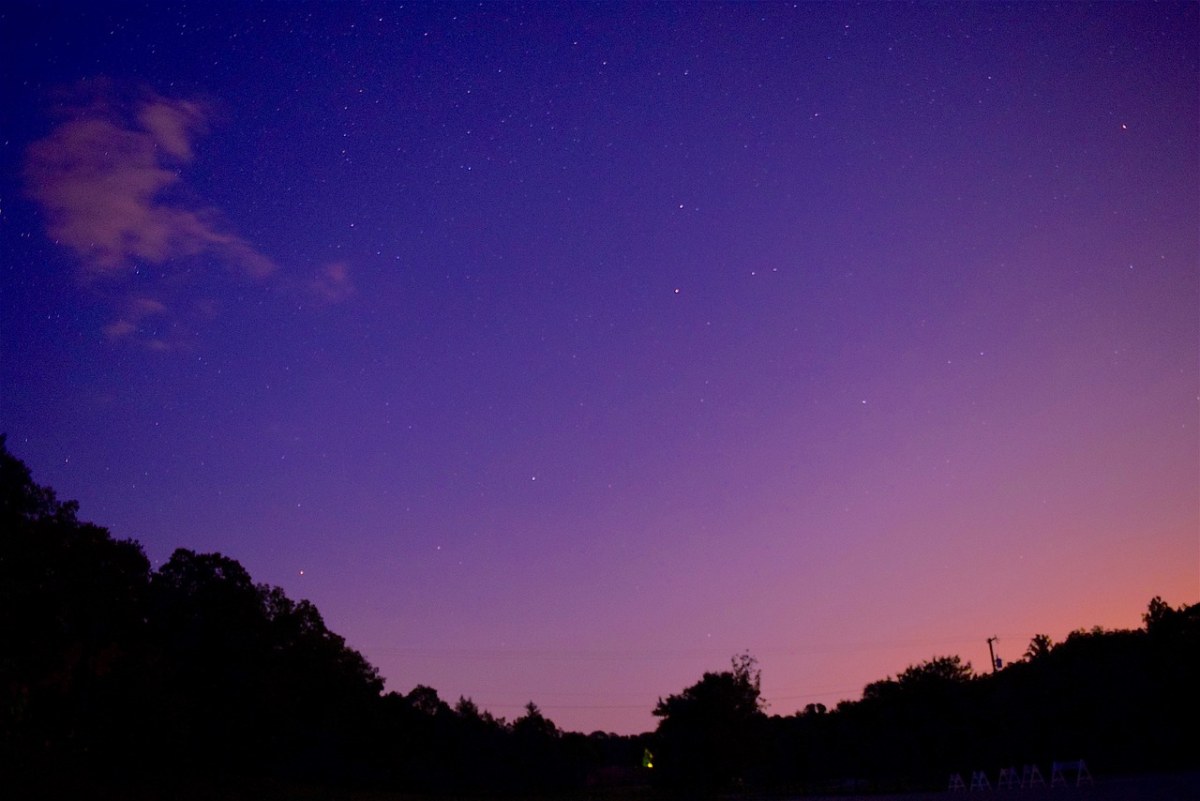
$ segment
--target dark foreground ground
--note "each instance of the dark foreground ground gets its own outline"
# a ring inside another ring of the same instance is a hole
[[[803,801],[1035,801],[1200,801],[1200,772],[1128,777],[1097,778],[1091,786],[1047,788],[943,791],[939,792],[872,795],[803,796]]]
[[[235,786],[203,786],[155,783],[136,786],[108,787],[93,785],[61,784],[52,780],[32,786],[14,787],[16,793],[0,792],[0,797],[31,801],[189,801],[700,801],[677,796],[657,795],[647,788],[627,788],[578,793],[560,796],[537,796],[526,799],[509,796],[434,797],[277,784],[269,782]],[[1056,788],[970,790],[884,794],[805,795],[801,796],[728,795],[716,801],[1200,801],[1200,772],[1125,777],[1100,777],[1091,786]]]

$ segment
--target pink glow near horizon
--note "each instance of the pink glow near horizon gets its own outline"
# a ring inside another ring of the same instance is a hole
[[[1135,627],[1155,594],[1175,605],[1200,601],[1200,137],[1200,29],[1197,5],[853,7],[836,5],[390,6],[372,14],[335,4],[303,4],[241,19],[218,11],[91,9],[69,17],[32,6],[1,12],[15,71],[3,80],[13,108],[0,190],[5,199],[1,430],[36,478],[160,562],[177,546],[229,554],[263,581],[315,602],[330,625],[379,668],[393,691],[424,684],[512,719],[530,699],[565,730],[639,732],[654,727],[653,705],[746,650],[758,658],[771,713],[858,697],[864,685],[939,654],[958,654],[985,672],[989,636],[1006,662],[1019,658],[1034,634]]]

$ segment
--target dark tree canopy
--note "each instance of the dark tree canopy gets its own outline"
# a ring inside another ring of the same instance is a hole
[[[545,716],[534,702],[530,701],[525,705],[525,714],[513,721],[513,731],[519,737],[531,740],[540,740],[547,741],[557,739],[561,734],[557,726]]]
[[[407,694],[386,692],[376,669],[327,626],[313,603],[291,599],[280,588],[255,583],[244,566],[226,555],[179,549],[156,571],[136,542],[115,540],[106,529],[78,520],[78,507],[38,484],[0,439],[0,719],[0,770],[14,788],[53,797],[45,778],[77,783],[64,797],[102,797],[96,788],[111,782],[113,798],[125,797],[123,782],[225,782],[267,777],[293,782],[351,785],[421,793],[530,795],[601,785],[655,781],[693,797],[740,789],[819,791],[851,785],[878,788],[943,787],[947,772],[1085,757],[1097,773],[1198,769],[1200,757],[1185,733],[1200,719],[1200,685],[1193,675],[1200,658],[1200,605],[1174,607],[1155,596],[1138,631],[1078,630],[1056,645],[1045,634],[1033,637],[1024,659],[979,676],[957,656],[937,656],[865,687],[860,700],[842,702],[832,711],[815,702],[793,716],[766,716],[757,664],[747,653],[656,704],[657,730],[637,737],[562,732],[532,700],[512,723],[494,717],[464,696],[451,708],[432,687],[418,684]],[[160,787],[150,797],[173,795]]]
[[[960,657],[955,655],[936,657],[907,668],[898,675],[897,681],[902,689],[914,690],[949,686],[969,681],[973,676],[971,663],[963,663]]]
[[[661,725],[685,719],[709,719],[716,718],[731,722],[750,719],[761,712],[761,699],[760,695],[761,675],[755,659],[746,653],[733,658],[730,670],[719,672],[705,672],[700,681],[677,694],[659,700],[654,711],[655,716],[663,718]]]
[[[706,672],[698,682],[679,693],[659,700],[653,714],[661,718],[656,733],[656,769],[668,784],[691,787],[702,791],[717,790],[745,777],[745,772],[753,757],[760,723],[766,718],[761,709],[760,675],[754,657],[744,654],[733,659],[730,671]]]
[[[26,466],[10,454],[0,436],[0,643],[0,752],[17,765],[38,766],[50,754],[82,759],[91,751],[120,687],[137,680],[145,652],[145,615],[149,583],[149,563],[138,544],[113,540],[105,529],[77,520],[77,503],[58,501],[52,489],[35,485]],[[105,741],[118,742],[119,735]]]
[[[34,483],[27,467],[9,453],[0,438],[0,637],[5,644],[0,663],[0,751],[11,767],[32,771],[51,765],[64,772],[149,763],[164,770],[242,770],[254,765],[301,764],[297,757],[319,746],[323,765],[308,760],[306,768],[323,769],[348,757],[366,706],[378,697],[383,682],[364,658],[326,628],[316,608],[306,601],[293,602],[280,589],[254,583],[244,567],[229,557],[179,549],[155,572],[137,543],[114,540],[106,529],[77,520],[78,504],[58,501],[53,490]]]
[[[1053,640],[1047,634],[1036,634],[1031,640],[1029,645],[1024,654],[1024,658],[1029,661],[1040,659],[1048,655],[1054,646]]]

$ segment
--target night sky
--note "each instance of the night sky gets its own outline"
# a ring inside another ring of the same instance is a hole
[[[653,728],[652,707],[747,649],[759,659],[769,713],[858,697],[864,685],[934,655],[957,654],[986,671],[990,636],[1004,660],[1018,659],[1035,632],[1061,639],[1075,627],[1135,627],[1154,594],[1174,605],[1200,600],[1200,4],[1177,4],[240,4],[3,5],[0,176],[2,339],[0,430],[37,479],[161,563],[177,547],[224,553],[295,598],[305,598],[402,693],[422,683],[511,719],[532,699],[563,729],[631,733]]]

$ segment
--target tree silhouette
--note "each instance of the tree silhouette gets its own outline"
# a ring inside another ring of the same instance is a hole
[[[1052,639],[1047,634],[1035,634],[1031,640],[1029,645],[1024,654],[1024,658],[1029,661],[1040,659],[1048,655],[1054,646]]]
[[[114,711],[123,704],[124,693],[137,682],[144,641],[144,608],[150,564],[137,543],[113,540],[105,529],[77,520],[78,504],[59,501],[52,489],[35,485],[27,467],[8,452],[4,436],[0,436],[0,644],[0,762],[8,761],[11,767],[33,771],[45,763],[82,768],[124,745],[130,729]]]
[[[947,686],[964,683],[972,678],[973,672],[970,662],[964,664],[958,655],[937,657],[907,668],[897,676],[897,682],[903,691],[918,691],[934,688],[943,688]]]
[[[536,704],[531,701],[525,705],[525,713],[514,721],[511,728],[514,752],[514,766],[519,784],[526,788],[545,790],[564,783],[567,766],[563,762],[561,732],[555,724],[544,716]]]
[[[153,574],[139,544],[114,540],[105,529],[77,520],[77,503],[59,501],[52,489],[35,485],[27,467],[9,453],[0,436],[0,642],[0,762],[16,773],[58,775],[160,773],[166,775],[267,773],[324,776],[348,772],[378,704],[382,683],[373,667],[327,628],[312,603],[291,601],[280,589],[255,584],[246,570],[232,558],[180,549]]]
[[[745,654],[733,658],[730,670],[715,673],[706,671],[700,681],[677,694],[659,700],[653,714],[661,718],[656,733],[656,774],[669,784],[688,787],[701,791],[714,791],[745,778],[755,752],[760,725],[765,718],[761,709],[760,674],[753,656]]]
[[[536,704],[530,700],[525,707],[525,714],[520,717],[513,722],[513,732],[520,739],[526,739],[532,741],[551,741],[558,738],[561,733],[556,725],[544,716]]]
[[[327,627],[315,605],[254,581],[244,567],[229,556],[179,549],[155,572],[136,542],[115,541],[106,529],[78,520],[78,507],[37,484],[0,435],[0,769],[17,797],[171,797],[174,791],[125,792],[140,782],[240,782],[252,776],[433,794],[543,794],[584,787],[589,781],[625,783],[655,779],[692,797],[735,788],[774,790],[931,787],[944,783],[946,772],[1082,756],[1099,773],[1200,769],[1200,757],[1186,733],[1200,717],[1200,686],[1193,674],[1200,657],[1200,604],[1175,608],[1157,596],[1149,602],[1139,631],[1078,630],[1056,645],[1045,635],[1034,636],[1023,660],[977,677],[958,656],[938,656],[864,687],[862,698],[829,710],[816,703],[789,717],[764,715],[758,666],[748,653],[656,705],[657,731],[640,737],[563,733],[532,701],[511,725],[490,715],[464,696],[451,709],[429,685],[386,694],[376,669]],[[638,768],[648,748],[654,755],[654,769]]]

